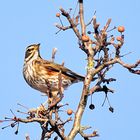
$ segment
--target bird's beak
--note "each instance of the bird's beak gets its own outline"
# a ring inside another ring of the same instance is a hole
[[[36,44],[36,49],[39,50],[40,46],[40,42],[39,44]]]
[[[40,43],[38,43],[37,46],[40,46]]]

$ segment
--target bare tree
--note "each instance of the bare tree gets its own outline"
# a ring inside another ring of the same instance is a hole
[[[55,133],[58,135],[53,139],[56,140],[59,138],[63,140],[73,140],[76,136],[79,133],[83,139],[88,140],[93,137],[99,136],[98,135],[97,131],[93,131],[93,133],[89,134],[84,134],[84,130],[91,128],[86,126],[85,127],[81,125],[82,116],[87,106],[87,101],[89,96],[97,92],[104,92],[106,96],[104,102],[108,99],[108,92],[115,92],[107,86],[112,82],[117,80],[111,77],[109,78],[106,77],[106,73],[111,70],[112,67],[116,64],[120,64],[123,68],[127,69],[131,73],[140,75],[140,70],[137,69],[140,63],[140,60],[136,61],[136,63],[132,64],[127,64],[120,59],[126,55],[121,55],[121,49],[124,43],[124,33],[125,29],[123,26],[115,27],[109,29],[110,24],[112,19],[108,19],[106,23],[102,29],[99,29],[100,25],[97,21],[96,17],[96,13],[97,12],[93,13],[93,18],[87,23],[85,23],[84,16],[84,9],[83,0],[78,0],[79,11],[77,16],[71,16],[71,8],[69,12],[62,8],[60,8],[60,13],[55,14],[60,20],[60,24],[56,24],[56,26],[59,30],[58,29],[57,35],[62,29],[63,31],[67,30],[72,29],[76,36],[78,40],[78,47],[86,54],[87,58],[87,72],[83,83],[83,87],[80,100],[76,110],[72,128],[67,136],[65,133],[65,123],[72,121],[71,117],[66,120],[62,119],[59,114],[59,110],[65,106],[60,104],[60,101],[63,100],[63,92],[61,89],[61,71],[59,77],[59,98],[52,103],[48,103],[48,108],[43,105],[35,109],[28,110],[27,115],[25,119],[14,116],[14,117],[10,120],[14,122],[9,126],[13,127],[21,123],[30,123],[35,122],[39,123],[42,130],[41,140],[50,139],[53,134]],[[120,33],[120,36],[116,37],[113,35],[109,36],[109,34],[113,29]],[[61,18],[62,16],[67,19],[69,26],[64,26]],[[52,62],[54,61],[56,50],[53,50],[52,57]],[[96,79],[94,86],[91,87],[91,84],[93,77]],[[69,109],[67,112],[68,115],[72,115],[73,111]],[[109,104],[110,105],[109,109],[112,113],[114,111],[113,107]],[[90,104],[90,109],[94,109],[94,104]],[[91,30],[87,31],[87,27],[91,27]],[[26,140],[30,140],[29,136],[26,136]],[[18,130],[14,133],[18,134]],[[6,121],[10,118],[5,118]]]

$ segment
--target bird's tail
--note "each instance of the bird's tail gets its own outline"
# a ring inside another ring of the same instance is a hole
[[[84,81],[85,79],[85,77],[76,73],[73,73],[73,76],[79,81]],[[94,81],[98,78],[96,77],[94,77],[93,76],[92,81]]]

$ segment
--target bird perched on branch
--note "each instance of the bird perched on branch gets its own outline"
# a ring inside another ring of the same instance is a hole
[[[23,71],[23,75],[26,81],[31,87],[44,93],[50,98],[52,98],[56,97],[59,91],[59,73],[61,76],[61,83],[62,89],[65,89],[72,84],[80,81],[84,81],[85,77],[82,76],[61,65],[54,63],[54,62],[42,59],[40,55],[39,48],[40,44],[35,44],[28,46],[26,50],[24,62]]]

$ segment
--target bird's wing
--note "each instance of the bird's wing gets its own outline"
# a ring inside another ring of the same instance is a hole
[[[56,63],[52,63],[51,61],[43,60],[42,63],[44,64],[42,64],[46,69],[51,70],[56,72],[60,72],[66,76],[67,76],[76,80],[84,81],[84,77],[76,73],[65,67],[61,65]]]

